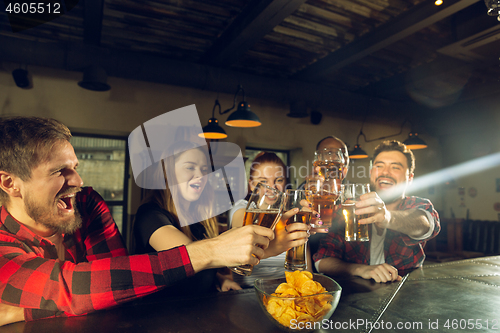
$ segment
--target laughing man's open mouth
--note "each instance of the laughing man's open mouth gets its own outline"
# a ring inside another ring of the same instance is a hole
[[[390,180],[384,179],[382,180],[381,181],[380,179],[379,184],[384,185],[393,185],[396,183]]]
[[[60,197],[59,196],[58,203],[59,208],[66,210],[70,210],[73,209],[72,199],[76,194],[74,193],[70,193],[72,194],[67,194]]]

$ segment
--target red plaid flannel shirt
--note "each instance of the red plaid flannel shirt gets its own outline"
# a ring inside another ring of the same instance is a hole
[[[25,308],[25,319],[29,320],[59,316],[79,315],[117,305],[122,302],[149,294],[194,274],[187,251],[184,246],[152,254],[128,256],[120,234],[104,201],[98,193],[87,187],[77,194],[76,201],[83,220],[82,227],[71,235],[64,235],[64,245],[66,249],[66,261],[59,261],[54,243],[35,234],[22,224],[18,222],[2,207],[0,217],[0,302],[6,304]]]
[[[425,258],[423,247],[426,241],[434,237],[439,233],[440,229],[439,217],[431,202],[427,199],[411,196],[413,197],[405,197],[403,201],[399,204],[396,210],[422,209],[429,212],[434,219],[435,223],[434,230],[431,236],[424,240],[415,240],[404,234],[393,230],[387,229],[384,243],[384,248],[385,262],[395,267],[403,274],[412,269],[421,266]],[[339,258],[345,262],[364,264],[370,265],[370,242],[347,242],[344,238],[343,229],[340,230],[331,232],[321,241],[318,251],[314,256],[314,261],[329,257]]]

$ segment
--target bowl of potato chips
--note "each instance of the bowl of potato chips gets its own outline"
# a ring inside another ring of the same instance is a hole
[[[285,272],[286,277],[277,279],[255,279],[254,286],[259,302],[267,317],[283,330],[290,332],[311,332],[317,329],[320,329],[323,321],[329,319],[335,310],[340,299],[342,289],[339,284],[329,277],[321,274],[313,274],[307,271],[295,271],[293,272]]]

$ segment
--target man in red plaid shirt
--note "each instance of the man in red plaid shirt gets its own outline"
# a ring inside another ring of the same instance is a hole
[[[375,191],[362,195],[356,205],[355,215],[374,214],[370,217],[359,220],[359,224],[370,224],[370,242],[346,242],[343,234],[333,231],[321,242],[319,250],[314,256],[316,269],[320,272],[332,275],[346,275],[357,276],[367,279],[373,279],[377,282],[399,281],[404,273],[421,265],[425,258],[423,247],[426,241],[436,236],[440,230],[439,218],[430,201],[422,198],[405,196],[406,189],[413,179],[414,163],[413,153],[403,144],[397,141],[385,141],[376,148],[373,157],[373,166],[370,173],[370,185]]]
[[[248,226],[232,230],[211,239],[202,240],[161,252],[143,255],[129,256],[109,210],[103,199],[89,187],[82,187],[83,183],[77,172],[78,160],[69,141],[71,134],[67,127],[55,120],[35,117],[15,117],[0,120],[0,245],[0,326],[14,322],[59,316],[78,315],[113,306],[123,302],[152,293],[205,269],[258,263],[274,234],[270,229],[257,226]]]

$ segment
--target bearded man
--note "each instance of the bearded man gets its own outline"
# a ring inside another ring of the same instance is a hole
[[[374,150],[373,165],[370,171],[370,185],[373,192],[362,195],[355,205],[355,215],[361,215],[368,214],[369,218],[359,219],[358,224],[370,224],[370,242],[345,242],[344,235],[336,231],[330,232],[326,238],[322,240],[318,252],[314,255],[315,267],[319,272],[331,275],[343,275],[358,276],[365,279],[372,279],[380,283],[395,281],[399,281],[404,274],[422,265],[425,258],[423,247],[426,241],[436,236],[440,230],[439,216],[428,199],[411,196],[406,196],[406,192],[414,177],[415,161],[413,154],[405,145],[398,141],[384,141]]]
[[[258,263],[274,234],[272,230],[259,226],[247,226],[226,232],[216,237],[198,241],[156,253],[128,256],[122,238],[107,206],[102,197],[90,187],[83,187],[83,182],[77,171],[79,163],[70,141],[71,134],[68,128],[56,120],[37,117],[0,118],[0,326],[23,320],[30,320],[61,316],[74,316],[112,307],[124,302],[147,295],[172,285],[202,270],[221,267]]]

